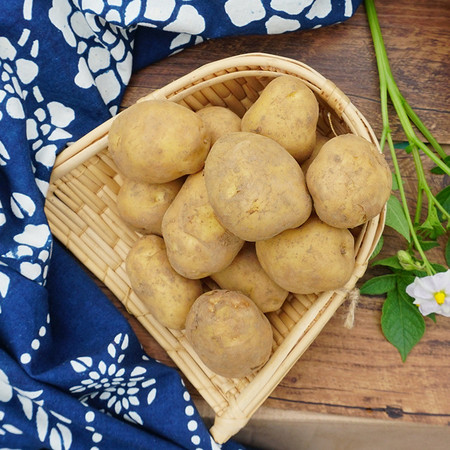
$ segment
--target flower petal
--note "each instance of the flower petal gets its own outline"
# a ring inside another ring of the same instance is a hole
[[[430,314],[433,313],[437,313],[439,309],[439,305],[435,302],[434,303],[430,302],[424,302],[419,305],[419,310],[421,313],[421,314],[425,316]]]

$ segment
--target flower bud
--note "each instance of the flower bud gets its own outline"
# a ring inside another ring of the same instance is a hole
[[[399,250],[397,253],[397,257],[399,262],[403,269],[408,270],[422,270],[424,269],[424,265],[420,262],[415,259],[411,254],[404,250]]]

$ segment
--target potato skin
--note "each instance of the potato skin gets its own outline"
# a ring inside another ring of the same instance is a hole
[[[374,144],[359,136],[350,134],[335,137],[326,142],[317,156],[311,164],[306,175],[307,186],[314,202],[314,208],[317,214],[324,222],[339,228],[351,228],[356,227],[370,220],[381,212],[390,195],[392,184],[392,176],[388,165],[384,157],[377,149]]]
[[[329,138],[322,135],[321,133],[317,132],[316,135],[316,142],[313,151],[307,160],[304,161],[301,165],[302,170],[306,177],[307,170],[320,151],[325,143],[328,142]]]
[[[230,264],[245,242],[228,231],[219,223],[209,202],[202,170],[201,172],[188,176],[180,191],[165,213],[162,224],[162,234],[166,244],[168,258],[173,268],[182,275],[188,278],[199,279],[221,270]]]
[[[241,378],[249,375],[263,366],[269,358],[272,350],[273,334],[271,326],[268,320],[251,299],[239,292],[223,290],[213,290],[203,294],[196,300],[191,309],[186,320],[186,337],[204,364],[214,372],[225,377],[234,378]]]
[[[319,114],[318,102],[312,90],[299,78],[289,75],[283,75],[274,79],[265,87],[260,96],[244,115],[241,122],[241,130],[258,133],[273,139],[281,145],[300,163],[307,159],[312,153],[316,138],[316,130]]]
[[[204,171],[206,187],[211,205],[218,219],[224,227],[245,241],[255,241],[269,238],[289,228],[294,228],[305,222],[312,210],[312,204],[301,168],[292,156],[282,147],[272,139],[254,133],[236,132],[221,137],[212,147],[205,163]]]
[[[184,179],[180,178],[167,183],[157,184],[145,183],[125,178],[117,196],[117,206],[119,215],[125,223],[137,231],[143,234],[153,234],[162,235],[161,226],[163,217],[167,209],[183,185]]]
[[[168,100],[149,100],[136,103],[125,110],[116,117],[111,126],[108,137],[109,151],[120,172],[126,177],[149,183],[165,183],[181,177],[201,170],[210,147],[210,138],[202,121],[196,113],[183,106],[177,104]]]
[[[354,246],[354,238],[349,230],[335,228],[323,222],[315,216],[311,216],[307,222],[297,229],[286,231],[270,239],[256,243],[256,251],[259,261],[266,272],[278,285],[291,292],[299,294],[309,294],[342,288],[350,278],[355,265]]]
[[[234,291],[239,291],[253,300],[260,310],[265,313],[278,310],[282,305],[287,297],[288,292],[276,284],[267,274],[263,269],[257,257],[254,243],[247,242],[230,265],[220,272],[212,274],[211,277],[221,288]]]
[[[186,317],[193,303],[203,292],[200,280],[190,280],[181,276],[171,267],[167,258],[164,241],[161,237],[154,235],[148,235],[139,239],[130,250],[126,259],[126,269],[132,289],[147,307],[153,316],[163,325],[170,328],[179,330],[184,328]]]
[[[231,110],[227,108],[219,106],[208,106],[197,111],[197,113],[203,121],[208,132],[211,138],[211,146],[216,142],[219,137],[232,132],[241,131],[241,118]]]

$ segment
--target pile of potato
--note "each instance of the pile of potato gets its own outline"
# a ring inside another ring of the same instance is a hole
[[[118,212],[124,222],[142,235],[131,249],[126,260],[126,268],[132,288],[159,322],[170,329],[185,330],[186,337],[206,366],[218,374],[228,377],[246,377],[267,362],[271,354],[273,339],[272,329],[265,313],[279,309],[290,293],[307,294],[339,289],[350,279],[355,263],[353,229],[379,214],[390,195],[391,175],[387,163],[374,145],[363,138],[350,134],[327,138],[318,133],[319,105],[314,93],[303,81],[293,76],[281,75],[271,81],[242,118],[226,107],[210,106],[196,112],[167,100],[151,100],[138,102],[116,117],[109,132],[109,151],[123,179],[117,202]],[[219,288],[209,289],[205,279],[214,281]]]

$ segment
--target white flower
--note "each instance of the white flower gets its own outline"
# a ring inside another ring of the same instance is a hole
[[[407,286],[406,293],[415,299],[413,303],[418,305],[420,311],[424,316],[434,313],[436,313],[450,318],[450,269],[445,272],[441,272],[431,276],[421,277],[416,277],[413,283]]]

